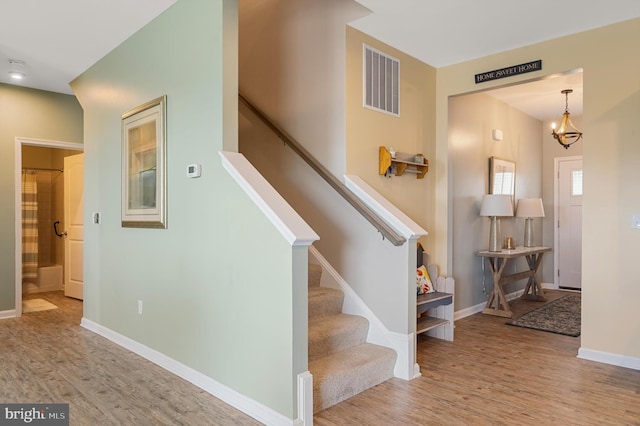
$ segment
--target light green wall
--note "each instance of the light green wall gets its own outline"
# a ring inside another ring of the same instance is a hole
[[[4,201],[0,206],[0,311],[15,309],[15,208],[13,200],[15,199],[15,137],[83,143],[83,112],[76,98],[72,96],[2,84],[0,84],[0,155],[4,165],[0,168],[0,195]]]
[[[584,174],[582,293],[582,348],[625,357],[640,358],[640,320],[637,315],[637,301],[640,297],[635,256],[640,249],[640,232],[631,228],[631,216],[640,212],[640,201],[636,184],[640,179],[640,144],[636,143],[640,130],[640,122],[637,118],[640,110],[640,55],[635,54],[640,38],[640,18],[540,43],[522,48],[443,68],[437,70],[436,114],[437,155],[439,164],[436,200],[449,199],[451,188],[447,180],[449,96],[480,90],[472,78],[476,73],[538,59],[542,59],[543,71],[482,84],[482,89],[583,68],[584,113],[582,118]],[[450,265],[452,259],[451,222],[449,209],[439,206],[436,212],[436,223],[440,233],[437,238],[435,256],[441,264]]]
[[[306,306],[294,308],[294,300],[306,300],[306,288],[293,290],[293,282],[307,276],[293,265],[302,256],[290,246],[222,168],[218,150],[237,147],[237,80],[232,73],[237,60],[236,2],[232,0],[181,0],[89,69],[71,84],[85,110],[86,145],[85,156],[85,217],[96,211],[101,212],[102,224],[85,226],[85,317],[164,354],[290,418],[297,416],[295,380],[298,374],[307,370],[306,341]],[[161,95],[167,95],[167,171],[168,229],[122,228],[120,224],[121,168],[121,113]],[[201,163],[203,176],[193,180],[185,175],[189,163]],[[138,299],[143,301],[143,315],[137,313]],[[296,320],[304,330],[293,327]]]

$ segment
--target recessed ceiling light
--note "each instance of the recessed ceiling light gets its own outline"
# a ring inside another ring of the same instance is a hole
[[[15,71],[10,71],[9,74],[13,80],[21,80],[26,76],[23,73]]]
[[[9,74],[12,79],[18,81],[23,79],[27,75],[23,72],[24,70],[25,62],[21,60],[17,59],[8,59],[10,69]]]

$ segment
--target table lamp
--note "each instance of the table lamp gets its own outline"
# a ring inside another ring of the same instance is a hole
[[[501,252],[501,247],[500,225],[497,217],[502,217],[513,216],[513,206],[510,195],[494,194],[484,194],[480,211],[480,216],[487,216],[491,218],[489,250],[489,252]]]
[[[516,217],[525,217],[525,226],[524,241],[523,245],[526,247],[534,247],[533,238],[533,218],[540,217],[545,217],[542,200],[539,198],[530,198],[526,199],[522,199],[518,200]]]

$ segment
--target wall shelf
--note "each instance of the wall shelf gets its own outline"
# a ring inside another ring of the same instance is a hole
[[[417,295],[416,304],[417,317],[416,330],[417,335],[424,333],[433,337],[450,341],[453,341],[454,319],[454,298],[455,282],[452,277],[439,276],[437,266],[428,264],[427,268],[429,275],[432,279],[432,283],[436,291],[432,293],[421,294]]]
[[[433,293],[422,294],[417,296],[417,313],[420,315],[431,309],[437,308],[439,306],[445,306],[453,303],[453,293],[435,292]],[[420,334],[440,326],[450,324],[452,320],[451,318],[437,318],[426,315],[422,315],[417,320],[417,326],[416,333]]]
[[[391,153],[383,146],[379,146],[379,175],[386,175],[390,173],[400,176],[406,173],[416,174],[416,179],[422,179],[428,171],[428,160],[425,158],[423,163],[414,162],[415,155],[397,152],[396,154],[396,158],[392,158]]]

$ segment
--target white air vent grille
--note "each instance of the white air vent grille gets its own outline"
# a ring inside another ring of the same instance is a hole
[[[364,96],[364,106],[370,108],[399,116],[399,80],[400,64],[398,60],[366,45],[363,45],[364,49],[363,58],[364,65],[363,69],[364,75],[363,80],[364,84],[364,88],[363,92]]]

